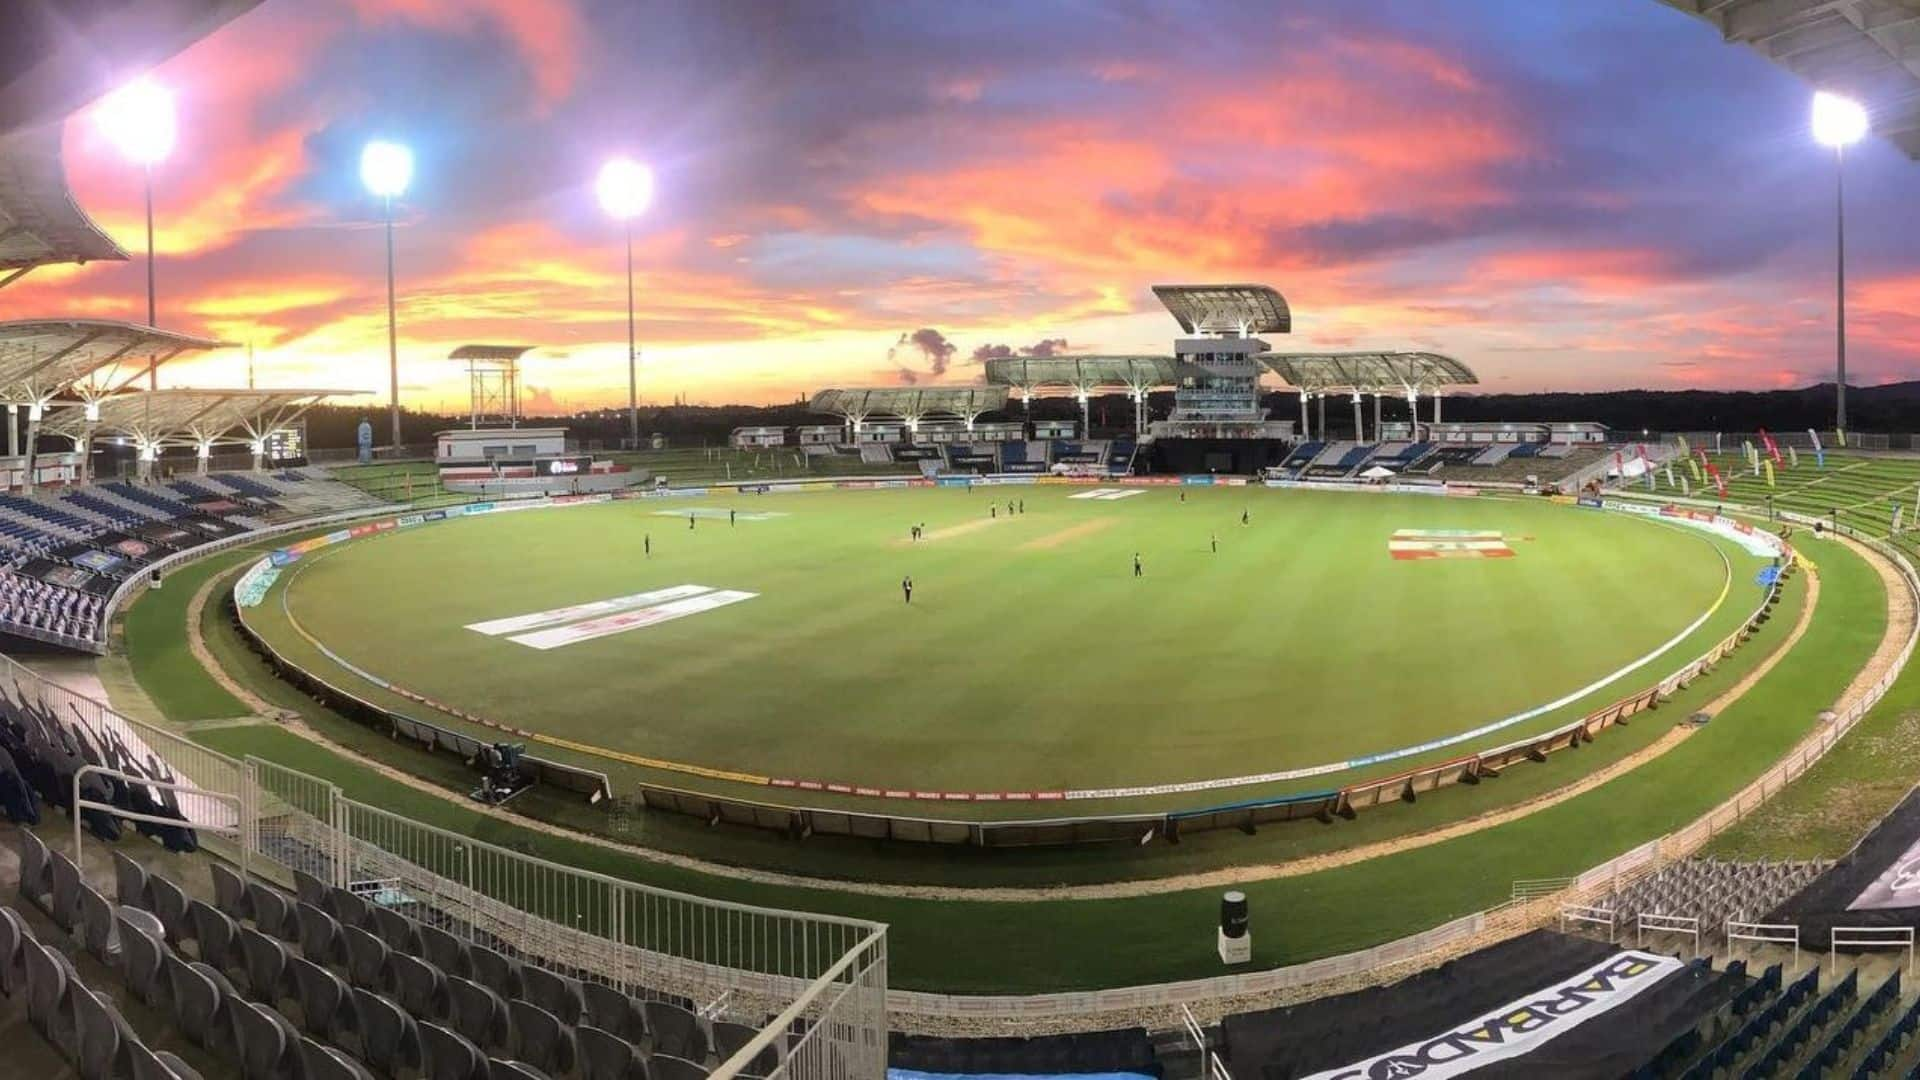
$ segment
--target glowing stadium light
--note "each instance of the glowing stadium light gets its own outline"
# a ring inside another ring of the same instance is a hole
[[[1813,96],[1811,119],[1814,138],[1823,145],[1838,148],[1853,144],[1863,138],[1869,130],[1869,121],[1865,109],[1855,100],[1821,90]]]
[[[603,211],[624,225],[626,251],[627,319],[629,354],[629,437],[631,448],[639,449],[637,406],[637,344],[635,323],[632,221],[646,210],[653,196],[654,182],[652,171],[646,166],[629,158],[619,157],[606,161],[596,179],[596,194]]]
[[[605,163],[600,170],[596,184],[596,193],[601,208],[612,218],[623,221],[629,220],[644,213],[651,201],[654,189],[653,172],[644,165],[627,158],[615,158]]]
[[[96,113],[98,128],[126,159],[143,167],[150,167],[165,159],[174,147],[177,135],[177,124],[172,93],[145,76],[116,90],[101,101]]]
[[[413,169],[413,155],[407,147],[397,143],[376,140],[365,145],[360,160],[360,173],[363,183],[372,194],[390,200],[404,193],[411,180]]]
[[[153,167],[167,157],[174,147],[177,136],[177,121],[172,93],[148,78],[142,77],[116,90],[101,101],[96,114],[98,128],[124,158],[141,167],[143,172],[147,250],[146,272],[148,325],[157,325],[157,312],[154,261]],[[149,365],[149,389],[157,388],[157,365]]]
[[[1845,148],[1863,138],[1869,130],[1869,120],[1865,110],[1857,101],[1825,91],[1818,91],[1813,97],[1811,113],[1812,133],[1818,142],[1834,149],[1836,172],[1836,430],[1844,433],[1846,426],[1846,360],[1844,174]]]
[[[413,155],[405,145],[375,139],[364,146],[360,162],[360,174],[364,185],[385,203],[385,222],[390,383],[390,427],[392,444],[397,450],[402,444],[397,353],[397,325],[395,291],[393,200],[406,190],[413,174]]]

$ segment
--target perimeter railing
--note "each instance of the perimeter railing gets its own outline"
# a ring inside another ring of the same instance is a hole
[[[783,1046],[781,1076],[882,1080],[886,1053],[886,927],[868,921],[758,907],[660,889],[549,861],[354,799],[330,782],[257,758],[235,759],[133,719],[0,656],[0,687],[31,748],[47,762],[68,764],[84,795],[81,806],[129,820],[193,826],[200,840],[242,866],[284,880],[297,871],[530,963],[645,997],[680,999],[762,1028],[754,1047]],[[97,775],[139,793],[139,806],[107,801],[84,781]],[[729,1078],[753,1060],[751,1054],[725,1062],[715,1076]]]

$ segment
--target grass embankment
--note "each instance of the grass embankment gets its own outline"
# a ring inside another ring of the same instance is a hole
[[[1256,966],[1291,963],[1378,943],[1502,900],[1512,879],[1572,874],[1694,818],[1739,788],[1803,737],[1818,710],[1828,707],[1879,642],[1884,607],[1877,576],[1857,556],[1823,544],[1810,553],[1822,567],[1823,602],[1795,653],[1760,681],[1752,693],[1669,754],[1598,789],[1535,815],[1457,840],[1330,871],[1247,886],[1256,913]],[[769,886],[684,871],[475,815],[459,806],[384,779],[339,755],[266,725],[203,731],[196,737],[228,753],[250,753],[337,781],[357,797],[403,815],[615,876],[719,898],[877,919],[892,924],[891,975],[895,986],[963,991],[1019,992],[1138,983],[1217,973],[1210,941],[1217,897],[1214,889],[1099,901],[1004,903],[908,900]]]

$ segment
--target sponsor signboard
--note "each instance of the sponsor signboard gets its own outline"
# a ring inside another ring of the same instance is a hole
[[[1553,986],[1525,996],[1438,1035],[1341,1067],[1314,1074],[1307,1080],[1376,1080],[1417,1076],[1424,1080],[1447,1080],[1502,1061],[1535,1052],[1567,1032],[1629,1002],[1685,966],[1678,958],[1631,950],[1621,952]]]
[[[1419,560],[1473,558],[1508,558],[1515,554],[1500,532],[1450,529],[1401,529],[1394,532],[1387,545],[1391,556],[1394,560]]]
[[[941,476],[935,479],[938,487],[956,487],[963,488],[970,487],[972,482],[971,478],[962,476]]]
[[[464,628],[491,636],[500,636],[652,605],[712,591],[705,585],[685,584],[522,615],[507,617],[469,624]]]
[[[1920,838],[1910,846],[1879,875],[1848,906],[1848,911],[1869,910],[1887,910],[1920,907]]]
[[[280,569],[267,558],[255,563],[236,585],[234,592],[236,603],[242,607],[256,607],[263,602],[268,592],[280,573]]]
[[[752,599],[756,593],[734,590],[712,590],[688,597],[590,620],[512,635],[507,640],[543,651],[655,625]]]

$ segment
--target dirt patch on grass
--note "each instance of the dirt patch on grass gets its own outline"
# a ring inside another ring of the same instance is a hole
[[[1101,518],[1090,520],[1050,533],[1019,545],[1019,550],[1051,550],[1080,539],[1100,532],[1112,526],[1116,520],[1112,518]]]

